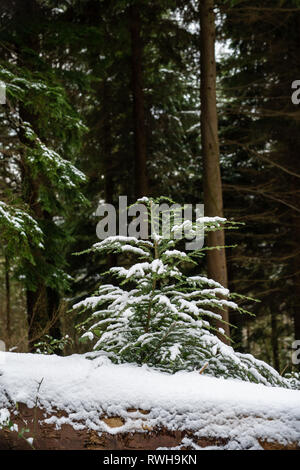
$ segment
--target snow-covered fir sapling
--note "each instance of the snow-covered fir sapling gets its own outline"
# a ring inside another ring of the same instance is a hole
[[[75,305],[74,308],[82,312],[88,313],[88,317],[79,326],[84,332],[82,338],[90,340],[94,343],[93,349],[105,354],[115,363],[130,363],[143,364],[173,373],[180,370],[198,370],[215,377],[236,378],[263,384],[289,387],[288,381],[282,378],[273,368],[249,355],[235,352],[232,347],[225,344],[219,337],[223,330],[217,331],[214,325],[216,319],[222,321],[220,313],[226,308],[245,313],[234,300],[236,296],[232,294],[220,284],[202,274],[192,276],[185,273],[187,266],[198,266],[200,257],[205,256],[205,248],[188,252],[177,247],[184,245],[176,235],[184,226],[178,224],[175,216],[171,218],[171,229],[169,237],[152,230],[151,239],[143,239],[127,236],[111,236],[93,245],[89,251],[105,255],[109,253],[128,255],[127,259],[137,258],[129,267],[120,266],[111,268],[106,275],[117,282],[101,284],[96,293]],[[201,224],[205,227],[205,232],[222,229],[224,226],[235,227],[234,224],[218,217],[213,218],[201,217],[195,223],[184,221],[185,228],[189,226],[188,234],[190,237]],[[162,202],[144,197],[141,201],[146,204],[152,228],[156,225],[159,229],[160,224],[152,220],[152,204]]]

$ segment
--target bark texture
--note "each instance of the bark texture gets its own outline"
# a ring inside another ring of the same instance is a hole
[[[166,428],[153,429],[149,429],[145,426],[144,431],[131,433],[122,433],[112,434],[105,432],[100,435],[95,431],[86,429],[76,430],[68,424],[62,424],[61,429],[56,429],[55,424],[48,424],[44,422],[45,416],[44,411],[39,408],[28,409],[25,405],[19,404],[19,417],[13,419],[18,424],[20,430],[25,427],[30,430],[26,435],[34,438],[34,449],[41,450],[155,450],[159,447],[173,447],[181,444],[182,439],[186,437],[192,439],[194,443],[203,448],[211,446],[223,447],[229,439],[223,437],[221,438],[204,436],[196,437],[192,431],[186,430],[179,430],[171,431]],[[19,437],[17,433],[2,430],[0,433],[0,450],[31,450],[31,446],[23,439]],[[289,443],[284,445],[278,442],[274,441],[270,441],[258,440],[263,449],[270,450],[299,450],[298,443]],[[108,426],[112,428],[122,425],[122,418],[116,417],[103,418]],[[63,416],[62,412],[58,412],[57,416]],[[189,446],[181,449],[184,450],[189,450]]]
[[[206,216],[218,216],[223,217],[223,204],[222,187],[220,165],[220,155],[218,133],[218,121],[216,101],[216,73],[215,50],[215,29],[214,0],[201,0],[200,4],[201,50],[201,132],[203,159],[203,166],[204,170],[203,181],[205,213]],[[220,283],[226,288],[228,284],[225,249],[208,251],[207,257],[208,265],[208,276]],[[224,232],[222,231],[208,233],[208,246],[225,246],[225,241]],[[230,336],[229,325],[221,323],[217,325],[224,329],[227,336]],[[220,312],[223,318],[227,323],[229,321],[228,310]]]
[[[139,11],[137,5],[132,5],[129,10],[130,22],[131,44],[132,85],[133,101],[133,114],[134,128],[135,150],[135,197],[138,198],[147,195],[148,188],[146,162],[147,162],[146,134],[145,117],[145,103],[143,85],[142,60],[143,52],[143,43],[141,35],[141,20]]]

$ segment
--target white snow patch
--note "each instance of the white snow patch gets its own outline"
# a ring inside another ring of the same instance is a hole
[[[225,447],[230,449],[249,448],[261,448],[257,439],[270,440],[285,444],[291,442],[300,444],[300,395],[299,391],[254,384],[237,380],[228,380],[213,378],[197,372],[178,372],[172,375],[154,370],[146,366],[140,367],[128,364],[114,365],[103,354],[75,355],[65,357],[15,353],[7,352],[0,370],[0,400],[1,420],[5,421],[9,415],[6,409],[12,406],[9,401],[25,403],[30,408],[34,407],[38,396],[38,402],[49,414],[56,409],[65,410],[69,416],[60,418],[54,415],[44,420],[59,427],[62,423],[69,423],[76,429],[86,428],[113,433],[139,431],[144,433],[143,424],[147,419],[147,427],[155,427],[164,426],[171,430],[191,430],[198,436],[215,437],[229,439]],[[109,428],[100,417],[117,415],[124,418],[125,424],[119,428]],[[149,414],[139,418],[126,410],[130,408],[149,410]],[[177,353],[174,347],[173,356]],[[43,378],[39,391],[38,386]]]

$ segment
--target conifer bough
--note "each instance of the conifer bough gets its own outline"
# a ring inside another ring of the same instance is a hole
[[[224,330],[214,327],[215,320],[222,321],[222,315],[215,313],[227,308],[248,314],[233,300],[238,295],[232,294],[220,284],[202,274],[192,276],[185,274],[189,267],[198,265],[197,260],[204,256],[205,248],[187,253],[175,247],[181,241],[173,237],[176,227],[174,219],[170,236],[167,240],[157,233],[152,234],[152,240],[144,240],[133,237],[113,236],[93,245],[89,252],[127,254],[138,258],[137,262],[126,267],[120,266],[111,268],[107,273],[112,278],[116,279],[116,283],[101,284],[96,293],[73,306],[82,313],[88,311],[88,316],[78,327],[84,331],[81,339],[94,341],[94,349],[108,356],[114,363],[127,363],[146,364],[160,370],[173,373],[180,370],[201,370],[206,374],[217,377],[232,378],[275,386],[290,387],[289,381],[278,374],[272,367],[248,354],[242,354],[234,351],[232,347],[223,343],[217,335],[224,334]],[[223,229],[224,225],[234,228],[235,224],[216,217],[204,222],[206,232]],[[155,200],[147,199],[146,203],[151,218],[151,205]]]

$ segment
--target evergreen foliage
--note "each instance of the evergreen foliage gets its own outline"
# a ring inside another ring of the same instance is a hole
[[[104,244],[77,258],[71,255],[95,243],[95,212],[100,200],[116,205],[120,194],[126,194],[130,203],[134,201],[136,184],[133,106],[132,67],[133,52],[130,27],[130,12],[132,4],[138,11],[140,38],[143,101],[149,195],[154,197],[164,193],[181,203],[202,201],[203,175],[200,135],[200,51],[199,2],[176,0],[123,1],[89,0],[0,0],[0,81],[5,83],[7,103],[0,106],[0,336],[11,346],[18,346],[20,351],[27,350],[27,328],[33,321],[39,331],[29,331],[29,346],[46,339],[56,341],[67,332],[75,338],[73,352],[85,351],[86,345],[78,346],[72,325],[64,325],[68,331],[52,331],[45,337],[45,326],[58,314],[63,316],[63,301],[75,303],[94,290],[108,267],[119,264],[129,269],[135,254],[113,244],[113,250]],[[237,244],[236,250],[228,249],[227,267],[230,288],[246,296],[240,303],[245,309],[255,312],[255,316],[241,315],[239,309],[231,309],[230,322],[236,326],[230,332],[236,351],[251,353],[271,364],[282,373],[298,369],[299,365],[292,363],[292,342],[300,336],[299,295],[300,278],[299,271],[299,107],[291,102],[291,83],[299,78],[300,4],[299,0],[243,0],[216,0],[217,26],[217,90],[225,216],[246,222],[245,227],[228,233],[227,244]],[[190,254],[188,259],[165,259],[162,263],[176,266],[188,278],[205,271],[206,257]],[[122,276],[113,270],[107,277],[126,292],[137,287],[135,277],[122,284]],[[203,316],[200,321],[209,321],[210,328],[202,327],[210,338],[215,334],[213,318]],[[259,304],[250,303],[249,296],[261,299]],[[163,279],[157,280],[157,290],[164,286]],[[173,369],[181,367],[179,354]],[[182,278],[180,288],[186,289],[188,285]],[[154,313],[158,308],[158,296],[154,303]],[[199,356],[199,368],[206,359]],[[176,279],[168,276],[167,285]],[[210,288],[202,284],[196,290]],[[171,354],[166,352],[166,363]]]
[[[59,289],[68,279],[63,271],[64,261],[57,250],[58,245],[62,248],[69,238],[68,232],[63,226],[64,217],[67,217],[72,204],[84,204],[85,200],[78,187],[85,181],[85,176],[68,160],[62,157],[59,152],[51,148],[56,138],[63,138],[62,129],[69,148],[72,142],[72,132],[76,140],[85,128],[67,102],[64,90],[60,87],[48,83],[46,78],[37,80],[32,73],[13,65],[8,68],[0,67],[0,78],[6,85],[6,92],[8,104],[9,120],[4,123],[17,138],[3,149],[3,164],[7,183],[1,194],[2,201],[0,218],[1,238],[5,237],[4,250],[8,256],[25,261],[17,268],[22,274],[22,280],[28,288],[35,289],[42,276],[48,285]],[[38,125],[23,120],[20,108],[28,110],[40,121]],[[48,126],[49,132],[45,132],[46,120],[56,120],[56,125]],[[63,151],[62,139],[58,150]],[[52,252],[52,261],[48,261]],[[40,243],[43,238],[44,244]]]
[[[112,267],[108,273],[119,281],[115,284],[101,284],[97,292],[74,306],[74,308],[91,312],[88,318],[80,326],[86,330],[82,338],[94,341],[94,349],[106,352],[109,358],[118,363],[127,362],[150,365],[164,371],[173,372],[180,370],[199,370],[207,365],[205,373],[218,377],[232,377],[263,384],[288,386],[288,382],[281,378],[279,374],[265,363],[258,361],[251,356],[235,353],[231,347],[226,345],[215,334],[223,334],[222,330],[216,331],[213,320],[222,318],[219,312],[227,308],[246,313],[234,300],[236,296],[231,294],[218,283],[203,275],[191,276],[185,273],[184,266],[196,264],[196,260],[203,256],[205,249],[186,252],[175,247],[182,241],[175,236],[183,226],[188,226],[187,236],[194,235],[198,225],[186,221],[178,225],[175,216],[171,220],[171,237],[166,237],[157,230],[152,233],[152,240],[144,240],[133,237],[114,236],[97,243],[88,251],[96,251],[100,253],[127,253],[138,257],[138,262],[128,267]],[[196,224],[204,226],[206,232],[221,229],[224,225],[235,227],[234,223],[229,223],[224,219],[203,217],[196,220]],[[140,201],[147,205],[149,219],[153,228],[152,204],[155,200],[144,198]]]

